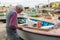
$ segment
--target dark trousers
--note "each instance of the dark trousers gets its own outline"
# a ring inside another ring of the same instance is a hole
[[[20,40],[18,35],[16,31],[17,30],[10,29],[12,28],[7,28],[7,36],[8,40]]]

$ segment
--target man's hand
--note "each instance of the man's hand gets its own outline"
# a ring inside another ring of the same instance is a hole
[[[23,30],[22,26],[21,26],[17,28],[20,30]]]

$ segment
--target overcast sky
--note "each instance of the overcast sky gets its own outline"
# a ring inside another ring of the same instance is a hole
[[[14,5],[21,4],[24,6],[28,6],[33,7],[38,4],[43,3],[44,4],[48,4],[50,2],[59,1],[60,1],[60,0],[49,0],[49,1],[48,3],[48,0],[0,0],[0,4],[1,3],[0,5],[10,5],[10,4]]]

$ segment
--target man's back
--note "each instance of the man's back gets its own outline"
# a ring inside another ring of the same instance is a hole
[[[6,18],[6,26],[9,27],[10,18],[13,13],[16,12],[14,9],[10,9],[7,13]]]

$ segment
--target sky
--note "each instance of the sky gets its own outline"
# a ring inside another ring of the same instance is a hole
[[[41,4],[39,3],[43,4],[47,4],[51,2],[60,1],[60,0],[0,0],[0,6],[6,5],[7,6],[11,4],[13,5],[22,4],[23,6],[27,6],[34,7],[36,5]]]

